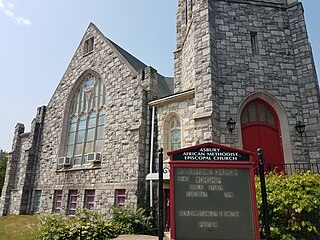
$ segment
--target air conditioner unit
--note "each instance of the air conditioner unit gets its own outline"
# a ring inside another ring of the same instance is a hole
[[[59,157],[58,160],[58,165],[63,165],[65,161],[65,158],[67,157]]]
[[[71,165],[71,157],[65,157],[64,165]]]
[[[95,153],[89,153],[87,154],[88,158],[88,162],[94,162],[92,161],[96,162],[100,162],[101,160],[101,153],[97,152],[93,152]]]
[[[69,157],[59,157],[58,160],[58,165],[71,165],[71,158]]]

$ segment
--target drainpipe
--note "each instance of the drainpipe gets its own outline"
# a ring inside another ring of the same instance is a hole
[[[152,112],[151,129],[151,136],[150,153],[150,160],[149,173],[152,173],[153,169],[153,158],[154,140],[154,134],[155,116],[155,106],[152,106]],[[150,207],[153,207],[153,182],[154,181],[150,180]]]

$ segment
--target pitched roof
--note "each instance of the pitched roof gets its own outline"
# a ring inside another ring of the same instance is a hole
[[[118,45],[108,38],[91,22],[88,27],[92,26],[106,41],[109,45],[116,53],[120,57],[128,64],[131,69],[137,72],[147,67],[147,65],[129,53]],[[164,97],[173,94],[174,90],[173,78],[169,77],[165,77],[157,73],[158,77],[157,76],[158,97]]]
[[[108,39],[110,42],[119,52],[132,66],[136,71],[138,71],[148,66],[135,57],[119,46],[115,43],[109,39]]]
[[[135,57],[119,46],[111,40],[104,35],[95,25],[95,24],[91,22],[89,25],[90,28],[90,26],[94,27],[97,32],[99,32],[110,45],[118,54],[121,57],[129,64],[132,69],[138,72],[139,70],[143,69],[148,66]]]
[[[174,90],[174,82],[173,78],[169,77],[165,77],[159,74],[158,73],[157,85],[158,93],[158,97],[160,98],[168,96],[173,94]]]

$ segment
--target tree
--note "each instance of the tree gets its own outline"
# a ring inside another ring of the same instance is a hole
[[[2,152],[2,159],[0,159],[0,196],[2,191],[2,190],[4,183],[6,171],[7,166],[8,156],[7,152]]]

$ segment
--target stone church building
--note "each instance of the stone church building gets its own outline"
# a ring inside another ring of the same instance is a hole
[[[103,35],[94,24],[90,23],[60,82],[47,105],[38,108],[30,132],[24,132],[24,124],[16,124],[4,187],[1,195],[0,214],[53,213],[73,214],[79,208],[98,209],[102,212],[107,212],[110,205],[120,206],[131,203],[141,206],[152,205],[155,180],[146,176],[157,172],[157,149],[163,147],[165,155],[170,151],[206,142],[212,142],[255,152],[258,147],[263,147],[266,164],[280,165],[296,163],[307,163],[320,164],[320,137],[319,88],[310,44],[308,40],[302,4],[296,0],[178,0],[178,9],[176,17],[176,49],[174,53],[174,78],[162,76],[156,69],[145,64]],[[235,123],[235,129],[227,129],[227,123]],[[295,130],[304,129],[300,134]]]

